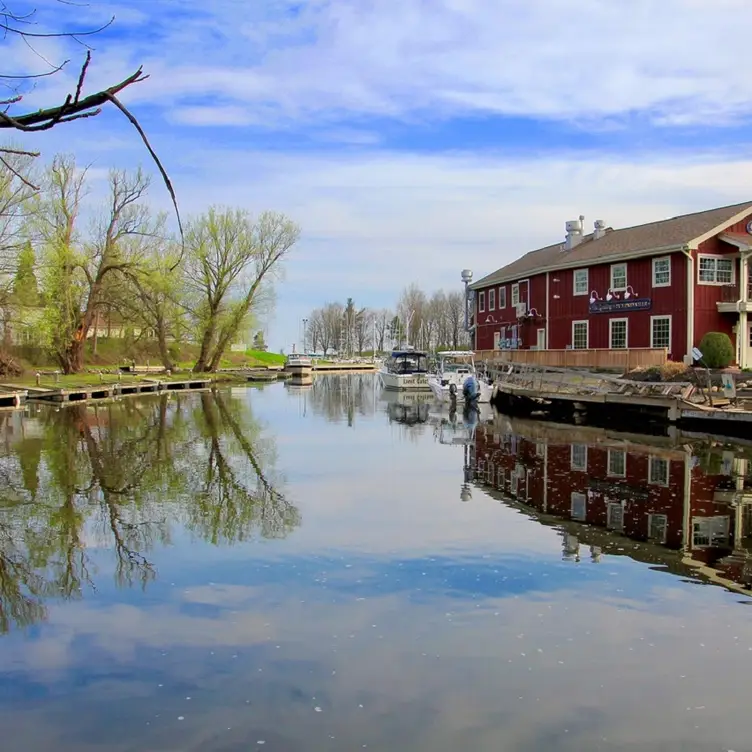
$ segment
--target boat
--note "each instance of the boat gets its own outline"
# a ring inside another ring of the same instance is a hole
[[[484,403],[490,403],[493,392],[493,387],[488,381],[477,373],[474,361],[474,353],[470,351],[447,351],[437,353],[438,362],[437,373],[429,376],[427,380],[430,388],[437,400],[448,404],[454,400],[463,402]]]
[[[285,370],[289,372],[295,377],[311,377],[313,370],[313,363],[311,359],[305,355],[298,353],[290,353],[287,357],[285,363]]]
[[[409,348],[393,350],[379,373],[383,387],[388,390],[422,390],[429,391],[427,357],[426,353]]]

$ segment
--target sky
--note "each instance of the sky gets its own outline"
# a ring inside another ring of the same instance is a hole
[[[266,323],[270,348],[287,351],[300,339],[302,318],[323,303],[352,297],[359,306],[393,307],[403,288],[414,282],[427,291],[461,289],[460,270],[471,267],[477,280],[531,249],[564,239],[564,222],[584,214],[587,228],[598,218],[615,228],[752,199],[752,87],[738,33],[752,25],[750,0],[391,0],[135,0],[121,5],[93,0],[88,5],[42,0],[36,3],[39,28],[88,29],[114,16],[114,24],[88,41],[94,49],[86,86],[89,93],[122,80],[141,65],[149,79],[124,91],[122,99],[142,124],[175,185],[182,214],[187,217],[216,204],[282,211],[301,225],[302,233],[277,287],[276,307]],[[133,127],[111,107],[98,117],[16,140],[50,155],[65,150],[93,167],[92,195],[103,192],[108,167],[153,167]],[[22,104],[30,109],[59,103],[74,86],[86,48],[69,40],[38,39],[34,46],[48,62],[72,61],[58,76],[38,80]],[[0,42],[15,71],[43,72],[46,62],[15,38]],[[155,179],[150,198],[155,207],[169,209],[167,190]]]

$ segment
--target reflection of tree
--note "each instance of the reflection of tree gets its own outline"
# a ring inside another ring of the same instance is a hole
[[[273,439],[265,437],[245,402],[220,393],[135,399],[93,407],[75,404],[57,411],[44,410],[26,422],[35,422],[36,430],[0,446],[0,612],[0,634],[16,624],[22,628],[44,618],[47,597],[78,598],[84,587],[93,587],[91,551],[93,546],[112,552],[117,584],[146,586],[156,574],[148,556],[155,546],[170,542],[172,523],[176,520],[210,543],[230,543],[248,539],[257,531],[262,537],[282,537],[300,523],[299,511],[275,488]]]
[[[374,390],[374,376],[370,374],[316,374],[309,397],[309,404],[314,413],[323,416],[330,422],[339,422],[345,417],[349,426],[353,426],[355,414],[365,416],[374,413],[375,409],[373,390]]]

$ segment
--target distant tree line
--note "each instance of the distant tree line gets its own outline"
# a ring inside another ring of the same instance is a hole
[[[394,347],[409,345],[422,350],[459,349],[468,347],[469,340],[464,328],[463,293],[459,291],[438,290],[429,295],[414,283],[403,290],[394,309],[372,309],[357,306],[353,298],[348,298],[345,303],[329,302],[310,312],[305,321],[305,346],[308,352],[337,353],[348,356],[375,351],[383,352]]]
[[[66,374],[83,369],[87,342],[98,334],[103,322],[117,321],[121,329],[145,331],[157,341],[160,359],[166,368],[174,367],[175,344],[191,342],[197,353],[193,370],[201,372],[214,371],[229,348],[257,314],[272,302],[273,284],[284,260],[299,237],[299,227],[282,214],[266,211],[254,218],[244,209],[213,207],[187,220],[183,239],[168,232],[166,215],[154,213],[146,202],[150,179],[141,169],[130,171],[113,170],[109,173],[107,194],[93,213],[85,203],[89,185],[87,169],[79,167],[71,156],[57,155],[47,167],[39,167],[31,156],[9,152],[0,167],[0,351],[9,349],[21,331],[32,335],[35,345],[44,348]]]

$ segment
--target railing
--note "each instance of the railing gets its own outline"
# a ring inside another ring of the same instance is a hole
[[[740,287],[739,282],[735,284],[723,285],[721,288],[720,299],[718,302],[726,303],[737,302],[740,298]],[[752,301],[752,281],[749,281],[747,287],[747,300]]]
[[[666,348],[631,348],[629,349],[577,349],[555,350],[485,350],[476,352],[476,360],[499,364],[503,363],[532,365],[562,368],[596,368],[630,370],[637,368],[663,365],[668,359],[668,352]]]

